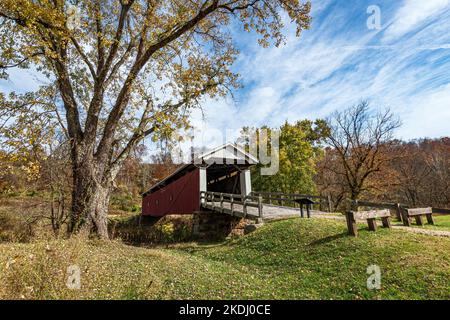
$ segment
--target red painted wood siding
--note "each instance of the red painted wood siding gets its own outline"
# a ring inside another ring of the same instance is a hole
[[[169,214],[190,214],[200,209],[199,188],[200,190],[199,175],[199,169],[196,168],[192,171],[187,173],[183,176],[161,189],[154,192],[143,197],[142,210],[143,215],[159,217]]]

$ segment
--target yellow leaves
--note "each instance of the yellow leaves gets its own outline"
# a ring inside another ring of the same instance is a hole
[[[0,153],[0,174],[13,174],[19,177],[21,176],[28,181],[36,180],[39,177],[41,169],[40,164],[46,157],[46,151],[45,146],[54,139],[56,122],[52,114],[44,112],[49,110],[53,111],[49,104],[41,105],[45,99],[53,97],[51,88],[45,87],[38,91],[38,95],[29,93],[21,95],[11,93],[7,101],[4,97],[0,97],[0,101],[2,105],[2,115],[8,119],[0,129],[1,144]]]
[[[22,166],[22,170],[26,173],[26,177],[29,182],[37,180],[39,178],[40,174],[41,167],[39,163],[35,162],[31,162],[26,165]]]

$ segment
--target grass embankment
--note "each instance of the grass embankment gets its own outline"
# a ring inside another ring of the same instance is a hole
[[[209,244],[185,244],[168,247],[142,248],[127,246],[119,242],[89,242],[73,239],[67,241],[37,242],[25,244],[4,243],[0,245],[0,298],[58,298],[79,299],[94,298],[135,299],[139,298],[160,299],[178,298],[183,299],[236,299],[259,298],[296,299],[375,299],[379,298],[396,299],[410,298],[415,299],[450,299],[450,239],[413,234],[397,230],[380,230],[375,233],[362,230],[358,239],[345,236],[345,224],[341,221],[318,219],[309,220],[292,219],[267,224],[250,235],[223,243]],[[382,273],[382,290],[371,291],[366,288],[367,267],[373,264],[379,265]],[[74,264],[80,266],[82,290],[71,290],[66,287],[67,267]]]

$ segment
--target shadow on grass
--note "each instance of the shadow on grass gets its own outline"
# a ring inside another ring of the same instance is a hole
[[[227,239],[225,240],[195,240],[190,242],[173,244],[168,246],[168,248],[175,249],[179,251],[190,253],[198,253],[204,251],[233,245],[232,240]]]
[[[316,246],[326,244],[342,238],[347,237],[348,237],[348,233],[346,232],[342,232],[342,233],[325,237],[314,241],[310,243],[309,242],[309,246]]]

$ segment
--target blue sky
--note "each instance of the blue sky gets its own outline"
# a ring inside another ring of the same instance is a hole
[[[277,127],[287,120],[326,118],[334,111],[353,105],[364,99],[369,100],[374,109],[388,107],[402,119],[404,125],[397,131],[397,137],[405,139],[424,137],[438,137],[450,135],[450,0],[312,0],[312,27],[303,33],[300,38],[296,38],[294,27],[287,22],[287,44],[278,48],[263,48],[258,45],[254,35],[244,32],[241,27],[233,26],[231,31],[241,52],[233,68],[240,74],[244,87],[235,92],[235,99],[205,100],[203,111],[194,111],[192,122],[195,127],[213,140],[215,133],[236,132],[243,126],[255,126],[266,125]],[[13,70],[9,82],[0,81],[0,90],[14,90],[25,91],[37,88],[37,72]],[[367,13],[368,7],[374,5],[380,8],[381,29],[369,29],[366,22],[372,15]],[[216,141],[204,144],[217,145]],[[233,140],[229,135],[225,140]]]
[[[266,125],[277,126],[288,120],[324,118],[334,111],[353,105],[364,99],[369,100],[374,109],[388,107],[402,119],[404,125],[397,131],[397,137],[405,139],[424,137],[438,137],[450,135],[450,0],[312,0],[312,27],[303,33],[299,39],[295,37],[293,25],[287,25],[287,43],[284,47],[264,49],[258,46],[253,35],[244,33],[239,29],[232,30],[241,52],[234,68],[240,74],[244,88],[236,92],[236,99],[213,100],[207,101],[203,113],[195,112],[193,124],[203,132],[223,131],[237,129],[245,125],[254,126]],[[368,29],[367,20],[373,15],[366,12],[371,4],[380,7],[381,29]]]

